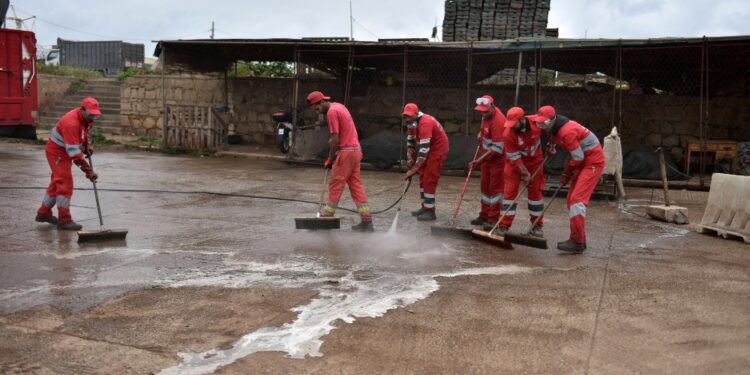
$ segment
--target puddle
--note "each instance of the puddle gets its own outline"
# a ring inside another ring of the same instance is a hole
[[[512,265],[495,267],[464,269],[453,272],[430,275],[400,275],[391,273],[369,278],[359,278],[351,273],[340,279],[338,283],[325,285],[319,289],[319,297],[304,305],[295,307],[291,310],[298,313],[297,319],[280,327],[265,327],[243,336],[226,350],[214,349],[201,353],[177,353],[182,359],[182,364],[162,370],[159,374],[207,374],[253,353],[272,351],[284,352],[292,358],[317,357],[324,355],[320,352],[323,337],[335,329],[337,322],[352,323],[358,318],[374,318],[382,316],[390,310],[405,307],[425,298],[440,288],[436,277],[452,277],[468,275],[497,275],[530,272],[531,268]]]

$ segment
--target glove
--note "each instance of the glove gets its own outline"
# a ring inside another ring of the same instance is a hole
[[[332,169],[333,164],[333,160],[329,158],[324,162],[324,169]]]
[[[520,176],[520,183],[524,185],[522,186],[526,186],[530,183],[531,179],[531,176],[528,170],[523,163],[519,163],[515,165],[516,170],[519,172]]]
[[[547,148],[547,154],[551,155],[555,155],[557,151],[556,150],[556,145],[554,144],[550,144]]]
[[[87,179],[92,180],[90,181],[94,182],[98,179],[98,175],[94,172],[92,167],[83,159],[82,158],[80,159],[75,159],[74,162],[85,174]]]
[[[90,143],[88,141],[83,143],[83,149],[82,151],[85,156],[90,157],[93,153],[93,149]]]
[[[407,171],[405,175],[405,179],[410,179],[413,175],[417,174],[423,165],[425,161],[425,158],[418,158],[413,167]]]
[[[416,157],[416,152],[414,148],[409,147],[407,151],[407,166],[408,168],[412,168],[415,162]]]
[[[569,183],[572,177],[574,172],[573,168],[569,167],[571,166],[567,164],[560,178],[560,185],[565,185]]]
[[[90,171],[85,172],[86,178],[93,182],[96,182],[98,178],[98,175],[92,170],[88,170]]]

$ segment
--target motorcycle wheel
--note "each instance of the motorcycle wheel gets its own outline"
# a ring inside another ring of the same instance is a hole
[[[283,153],[285,154],[289,152],[290,150],[290,141],[289,132],[287,131],[286,130],[282,141],[278,143],[279,150]]]

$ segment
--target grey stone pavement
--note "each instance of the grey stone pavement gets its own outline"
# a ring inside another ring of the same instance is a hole
[[[354,234],[348,229],[358,218],[341,210],[342,230],[314,232],[295,230],[293,217],[314,215],[316,204],[197,193],[208,192],[291,198],[316,202],[320,192],[322,169],[289,165],[277,160],[226,154],[221,157],[194,157],[115,149],[98,150],[94,157],[105,228],[128,228],[127,240],[78,245],[76,233],[58,231],[33,219],[50,177],[42,146],[0,141],[0,220],[0,373],[79,374],[217,373],[226,374],[266,373],[343,374],[398,373],[592,373],[747,373],[750,365],[750,245],[694,232],[709,193],[672,190],[672,199],[689,208],[691,224],[683,226],[654,222],[645,217],[645,204],[660,203],[652,189],[628,189],[628,199],[621,202],[593,201],[588,210],[589,249],[583,255],[566,255],[554,250],[555,242],[567,239],[568,223],[562,198],[555,201],[544,219],[549,251],[519,246],[507,251],[481,242],[430,237],[430,225],[447,223],[464,178],[443,176],[438,192],[438,223],[418,223],[407,212],[418,207],[418,191],[412,187],[394,226],[395,210],[375,216],[376,234]],[[365,170],[363,177],[373,210],[389,206],[404,188],[401,174]],[[74,219],[89,229],[99,229],[91,184],[74,170],[76,190],[71,203]],[[478,179],[472,179],[458,222],[464,226],[479,210]],[[529,227],[523,199],[513,228],[520,231]],[[342,206],[354,206],[345,191]]]

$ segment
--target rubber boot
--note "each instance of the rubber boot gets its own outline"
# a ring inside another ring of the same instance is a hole
[[[534,225],[529,234],[536,237],[544,238],[544,236],[542,226],[538,225]]]
[[[57,227],[60,230],[64,230],[77,231],[82,229],[82,225],[78,224],[73,221],[69,221],[69,222],[61,224],[58,224]]]
[[[424,212],[417,216],[417,220],[420,221],[432,221],[436,220],[436,215],[434,210],[428,210],[426,208]]]
[[[416,210],[411,212],[411,215],[416,217],[424,213],[424,212],[428,210],[423,206]]]
[[[363,232],[374,232],[374,228],[372,222],[373,221],[363,221],[358,224],[352,226],[352,230],[354,231]]]
[[[495,235],[500,236],[504,236],[509,230],[510,229],[502,226],[498,226],[493,233]],[[491,224],[487,223],[487,224],[483,225],[483,230],[488,232],[491,231],[495,224]]]
[[[41,215],[37,214],[35,218],[36,223],[37,222],[41,222],[48,223],[53,225],[57,225],[59,223],[58,222],[57,218],[53,215]]]
[[[476,218],[471,220],[470,223],[471,225],[480,226],[481,226],[488,222],[484,217],[480,216]]]
[[[586,248],[586,243],[579,243],[572,241],[574,240],[568,240],[563,242],[559,242],[556,247],[560,250],[572,253],[581,254]]]

